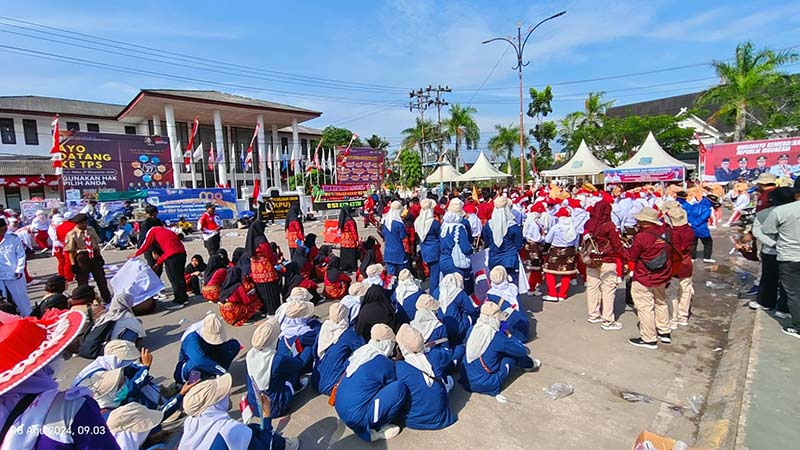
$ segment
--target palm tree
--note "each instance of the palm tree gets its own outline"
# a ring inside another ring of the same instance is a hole
[[[498,124],[494,126],[497,134],[488,141],[488,146],[495,158],[504,157],[506,161],[507,169],[507,173],[511,176],[511,166],[510,162],[515,148],[519,145],[519,127],[511,124],[507,127]],[[527,148],[528,142],[527,136],[524,136],[524,144]]]
[[[478,111],[473,107],[469,106],[463,107],[458,104],[455,104],[450,107],[450,117],[444,121],[445,129],[447,134],[444,137],[449,144],[451,141],[451,137],[455,135],[455,152],[453,160],[454,166],[458,167],[459,156],[462,142],[466,144],[466,149],[471,149],[477,146],[477,143],[480,137],[480,130],[473,116]]]
[[[589,92],[587,98],[584,103],[584,111],[581,111],[574,113],[577,126],[580,127],[588,126],[596,128],[602,127],[604,117],[605,117],[607,109],[613,105],[614,101],[603,101],[602,97],[606,93],[601,91],[599,92]]]
[[[366,143],[371,147],[369,148],[378,149],[384,149],[389,146],[389,142],[385,139],[375,134],[373,134],[370,138],[366,139]]]
[[[430,120],[424,120],[416,117],[415,126],[405,129],[401,132],[404,137],[401,144],[403,148],[411,148],[418,147],[421,156],[425,154],[425,148],[428,148],[431,140],[435,133],[435,126]]]
[[[759,50],[754,49],[752,42],[746,41],[737,45],[735,55],[735,60],[732,64],[721,61],[714,61],[712,65],[721,83],[709,89],[698,98],[698,103],[702,105],[713,104],[719,105],[719,110],[710,118],[715,119],[721,115],[735,114],[735,123],[733,140],[738,142],[742,139],[747,123],[748,117],[753,118],[750,108],[768,107],[773,100],[768,94],[769,88],[779,81],[787,80],[787,75],[777,70],[779,66],[798,60],[798,53],[790,50],[784,50],[776,52],[766,48]]]

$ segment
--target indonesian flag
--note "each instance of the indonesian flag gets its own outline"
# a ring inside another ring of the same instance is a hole
[[[252,137],[249,145],[247,149],[247,152],[245,160],[245,167],[248,168],[252,166],[253,158],[253,149],[254,143],[257,137],[258,132],[260,129],[260,123],[257,123]]]
[[[321,146],[324,140],[324,136],[323,138],[321,138],[315,150],[314,155],[314,163],[318,171],[321,167],[320,162],[319,153],[321,149]]]
[[[199,116],[196,116],[193,122],[192,128],[187,147],[187,150],[192,150],[194,147],[194,140],[197,134],[197,133],[199,126]],[[197,159],[196,156],[195,159]]]
[[[263,202],[263,196],[260,187],[260,180],[256,179],[255,181],[253,195],[257,202],[259,203]]]
[[[694,138],[697,139],[698,143],[699,152],[700,158],[702,164],[705,164],[705,159],[707,151],[707,149],[697,133],[694,133]]]
[[[210,148],[208,162],[208,169],[211,171],[215,170],[214,169],[214,164],[216,160],[216,157],[214,151],[214,145],[212,141]]]
[[[55,170],[55,173],[57,176],[62,174],[62,156],[60,150],[60,139],[59,124],[58,120],[60,116],[56,115],[53,120],[52,124],[53,128],[53,137],[52,146],[50,152],[52,162],[52,166]]]
[[[343,163],[349,155],[350,153],[350,149],[353,143],[357,138],[358,140],[358,135],[355,133],[353,133],[349,142],[347,146],[342,153],[343,158],[344,156]]]
[[[200,160],[202,161],[204,157],[203,146],[202,141],[199,146],[194,151],[192,155],[193,160]]]

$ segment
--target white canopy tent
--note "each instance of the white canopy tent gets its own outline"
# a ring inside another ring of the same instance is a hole
[[[495,167],[491,163],[482,151],[481,151],[477,159],[471,168],[464,174],[458,177],[457,182],[467,182],[482,181],[507,178],[509,175],[500,171]]]
[[[444,164],[437,167],[424,181],[428,184],[447,183],[456,182],[461,175],[452,165],[448,164]]]
[[[660,145],[655,138],[651,131],[644,142],[630,159],[615,169],[645,169],[669,167],[682,167],[693,168],[695,164],[686,163],[675,158],[668,154]]]
[[[550,170],[545,170],[540,173],[544,176],[552,178],[569,177],[579,177],[592,176],[592,182],[596,182],[595,177],[602,175],[603,171],[612,168],[593,155],[586,143],[582,140],[576,152],[568,162],[558,169]]]

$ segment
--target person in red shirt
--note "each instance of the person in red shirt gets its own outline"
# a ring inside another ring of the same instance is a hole
[[[71,212],[64,215],[66,220],[55,228],[55,231],[57,239],[61,244],[59,251],[63,260],[63,267],[61,266],[62,260],[59,258],[59,268],[58,273],[65,278],[68,283],[74,280],[74,275],[68,256],[63,251],[63,245],[66,240],[67,234],[75,227],[75,223],[71,221],[72,216]],[[54,254],[55,252],[55,246],[54,248]]]
[[[481,222],[481,224],[485,226],[488,221],[491,217],[493,212],[494,206],[491,193],[484,193],[484,201],[477,206],[477,215]]]
[[[777,188],[777,178],[774,174],[768,173],[761,173],[756,181],[756,185],[758,196],[755,211],[758,212],[770,206],[768,198],[769,197],[769,193]]]
[[[198,227],[202,234],[204,241],[204,247],[208,250],[209,257],[218,252],[220,248],[220,242],[221,238],[220,233],[222,226],[221,218],[216,213],[216,205],[212,203],[206,203],[206,211],[201,216],[198,221]]]
[[[678,297],[672,300],[673,314],[670,329],[676,329],[680,326],[688,326],[688,321],[692,297],[694,292],[692,276],[693,272],[692,247],[695,236],[694,231],[688,223],[686,211],[677,203],[665,210],[665,214],[671,225],[670,231],[672,252],[673,278],[677,278],[679,288]]]
[[[304,233],[304,229],[302,223],[302,213],[299,204],[295,203],[290,207],[285,220],[285,230],[287,242],[290,252],[290,259],[294,261],[294,254],[298,249],[298,242],[302,244],[305,238]]]
[[[366,228],[370,225],[377,226],[377,222],[374,215],[375,203],[373,196],[368,194],[365,201],[363,208],[362,215],[363,215],[364,227]]]
[[[634,216],[639,230],[634,236],[631,246],[624,250],[624,258],[634,264],[634,273],[631,288],[631,294],[638,316],[640,337],[628,340],[633,346],[657,350],[659,341],[666,344],[671,343],[669,316],[666,300],[666,285],[672,277],[672,267],[670,245],[667,230],[660,220],[658,212],[647,206]]]
[[[350,207],[346,205],[341,208],[338,223],[338,227],[340,235],[340,245],[341,265],[340,269],[346,272],[352,272],[356,270],[358,262],[358,248],[360,244],[356,223],[352,216],[352,211]]]
[[[157,253],[161,255],[155,262],[155,266],[159,266],[163,265],[174,292],[174,298],[173,303],[182,305],[187,303],[188,299],[184,275],[184,269],[186,265],[186,251],[184,246],[177,234],[159,224],[151,228],[148,232],[144,242],[140,248],[133,254],[128,259],[137,257],[143,254],[147,251],[152,251],[153,247],[157,248]]]
[[[586,293],[589,323],[602,323],[601,328],[606,331],[620,330],[623,326],[616,319],[614,311],[614,303],[617,284],[617,267],[616,262],[622,255],[622,245],[619,233],[611,219],[612,205],[600,200],[593,208],[589,218],[584,227],[583,242],[593,242],[602,259],[601,265],[594,267],[586,267]]]
[[[324,276],[323,296],[329,300],[341,300],[347,293],[350,285],[352,281],[350,277],[338,269],[340,265],[338,256],[330,256],[330,260]]]

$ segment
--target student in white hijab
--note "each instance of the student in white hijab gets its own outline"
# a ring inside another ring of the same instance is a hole
[[[141,354],[133,342],[121,340],[110,340],[104,347],[104,354],[98,357],[78,373],[71,386],[72,388],[86,383],[91,376],[98,372],[113,370],[119,368],[125,368],[139,360]]]
[[[349,310],[349,321],[352,326],[356,323],[361,306],[362,299],[371,285],[369,284],[359,282],[355,282],[350,285],[347,295],[341,299],[340,303],[346,306]]]
[[[389,211],[383,216],[382,223],[381,232],[385,242],[384,262],[386,266],[387,273],[394,276],[398,275],[407,262],[403,242],[407,235],[407,232],[401,215],[403,210],[402,203],[395,199],[390,205]]]
[[[398,276],[398,283],[393,294],[393,299],[405,313],[406,317],[400,319],[400,322],[406,323],[413,319],[416,313],[416,301],[423,292],[420,287],[420,282],[412,276],[411,272],[407,269],[403,269]]]
[[[494,209],[491,217],[483,231],[483,239],[488,249],[488,267],[503,266],[515,282],[517,282],[520,262],[519,252],[524,244],[521,227],[514,220],[511,210],[511,202],[507,198],[499,197],[494,200]]]
[[[548,294],[543,296],[543,300],[558,302],[566,299],[568,294],[571,279],[578,273],[576,264],[577,250],[580,240],[571,215],[571,211],[566,207],[562,207],[556,214],[557,224],[549,229],[544,241],[551,244],[547,260],[543,267]],[[560,278],[560,287],[556,287],[556,276]]]
[[[467,332],[474,322],[478,315],[478,311],[472,300],[464,290],[464,284],[463,279],[459,273],[450,273],[443,278],[437,291],[432,292],[433,297],[437,298],[440,306],[439,312],[439,316],[446,328],[451,345],[457,345],[463,343],[466,336]]]
[[[466,352],[462,368],[460,381],[467,391],[492,395],[499,394],[503,384],[514,367],[518,366],[526,371],[537,370],[541,365],[541,361],[528,357],[529,350],[517,339],[500,332],[501,322],[507,318],[495,302],[485,302],[481,308],[481,314],[475,325],[470,331],[466,344]]]
[[[510,334],[524,343],[530,340],[530,322],[527,315],[521,309],[519,298],[518,287],[514,284],[509,282],[509,278],[505,269],[501,266],[495,266],[490,272],[490,278],[491,286],[487,294],[487,301],[496,303],[507,317],[507,329]]]
[[[437,288],[440,280],[440,267],[439,262],[440,256],[440,236],[441,228],[440,223],[434,218],[434,209],[437,203],[432,199],[425,199],[420,202],[420,212],[414,224],[416,233],[420,244],[420,252],[422,260],[428,267],[430,274],[430,288],[431,292]]]
[[[340,380],[345,370],[349,359],[355,351],[364,344],[364,340],[355,331],[349,320],[350,311],[346,305],[339,302],[332,304],[329,309],[328,319],[322,325],[313,350],[315,361],[311,377],[311,383],[317,392],[326,395],[330,395],[333,388]]]
[[[177,450],[225,449],[232,450],[254,448],[279,448],[283,447],[287,450],[298,450],[300,441],[296,438],[286,439],[273,431],[270,420],[263,419],[261,425],[255,424],[246,425],[230,417],[228,413],[232,380],[231,375],[227,373],[217,378],[200,382],[189,391],[184,399],[184,410],[188,416],[184,422],[183,434]],[[268,411],[270,407],[268,396],[262,396],[264,411]]]
[[[118,407],[108,415],[107,424],[121,450],[139,450],[154,430],[159,429],[160,424],[164,418],[164,413],[160,411],[148,409],[139,403],[133,402]]]
[[[114,321],[114,325],[110,336],[113,339],[121,339],[128,340],[135,342],[146,336],[146,332],[142,323],[135,315],[133,311],[133,303],[134,299],[132,295],[126,292],[121,292],[114,295],[109,303],[107,311],[96,320],[94,327],[98,327],[105,323]]]

